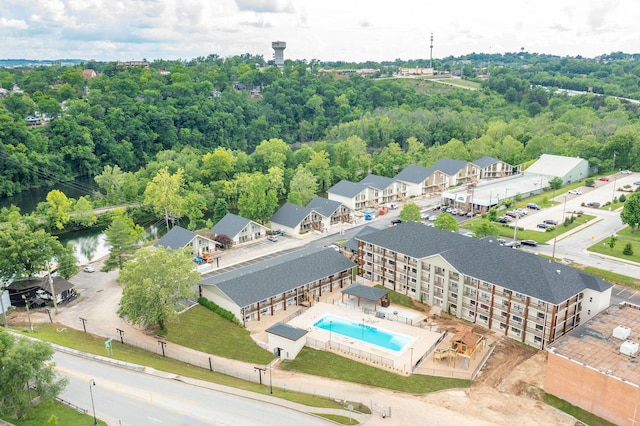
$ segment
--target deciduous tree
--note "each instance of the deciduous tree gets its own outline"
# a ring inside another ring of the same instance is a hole
[[[178,301],[194,296],[193,286],[197,284],[200,279],[200,274],[195,270],[191,254],[184,249],[174,251],[160,246],[152,250],[139,251],[133,260],[126,263],[120,273],[120,282],[123,286],[123,293],[118,312],[119,316],[135,324],[144,326],[159,325],[161,330],[166,330],[167,323],[177,317],[178,311]]]
[[[414,203],[406,203],[400,212],[400,217],[403,222],[411,222],[409,221],[417,222],[421,222],[421,215],[419,207]]]
[[[168,173],[167,167],[159,170],[151,182],[148,183],[144,193],[144,203],[150,206],[154,213],[164,217],[167,229],[169,229],[169,222],[173,223],[182,216],[182,210],[183,202],[182,191],[184,183],[182,168],[172,175]]]
[[[55,365],[50,362],[54,352],[49,344],[41,341],[23,338],[17,339],[4,330],[0,328],[0,384],[0,415],[20,419],[27,417],[33,408],[31,401],[31,393],[27,391],[28,387],[35,388],[35,392],[41,402],[50,401],[64,389],[68,381],[67,379],[58,379],[54,369]]]
[[[440,229],[447,231],[453,231],[458,232],[459,228],[458,224],[455,218],[451,214],[447,213],[441,213],[434,222],[434,227]]]
[[[632,232],[634,232],[636,228],[640,228],[640,192],[636,192],[628,196],[624,204],[623,209],[620,215],[622,222],[630,226]]]
[[[308,170],[304,166],[299,166],[291,181],[288,201],[303,206],[308,204],[316,195],[318,185],[316,180]]]

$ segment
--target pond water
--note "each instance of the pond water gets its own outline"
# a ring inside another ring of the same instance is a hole
[[[68,242],[73,243],[75,250],[75,254],[79,264],[84,265],[92,262],[109,255],[111,247],[107,241],[106,234],[100,230],[84,230],[66,234],[60,236],[58,240],[64,244]],[[166,233],[166,228],[163,224],[157,225],[155,223],[144,227],[145,231],[145,236],[142,242],[153,240],[162,236]]]

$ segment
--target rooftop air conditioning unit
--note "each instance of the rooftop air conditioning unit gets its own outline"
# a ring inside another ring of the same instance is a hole
[[[621,344],[620,348],[620,352],[623,354],[633,357],[635,357],[637,354],[639,347],[638,343],[630,341],[631,340],[627,340]]]
[[[624,340],[628,339],[631,333],[631,329],[630,328],[625,326],[619,325],[613,331],[613,337],[618,338],[616,339]]]

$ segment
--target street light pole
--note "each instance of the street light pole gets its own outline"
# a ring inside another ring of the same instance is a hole
[[[270,363],[269,366],[270,378],[269,376],[270,382],[270,394],[273,394],[272,379],[272,363]]]
[[[94,379],[90,379],[89,382],[89,386],[91,398],[92,407],[94,420],[94,426],[98,425],[96,417],[95,408],[92,390],[92,387],[95,386],[95,381]]]
[[[413,347],[411,347],[410,350],[410,372],[414,371],[413,370]]]
[[[611,201],[613,204],[615,197],[616,183],[617,177],[614,177],[614,181],[612,193],[612,201]]]
[[[552,260],[556,261],[555,260],[555,253],[557,237],[557,229],[559,225],[560,227],[560,223],[554,227],[554,237],[552,255]],[[562,197],[564,197],[564,201],[562,217],[562,221],[561,223],[564,223],[565,214],[567,197],[566,195]]]
[[[330,333],[329,338],[329,347],[331,347],[331,340],[332,326],[332,322],[331,320],[329,325],[330,325],[329,329]]]

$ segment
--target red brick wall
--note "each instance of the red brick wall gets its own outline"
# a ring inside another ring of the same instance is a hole
[[[605,374],[586,367],[576,362],[568,360],[552,353],[548,354],[547,370],[544,387],[545,391],[583,409],[618,425],[632,425],[634,410],[637,405],[636,422],[640,421],[640,391],[637,387]]]

